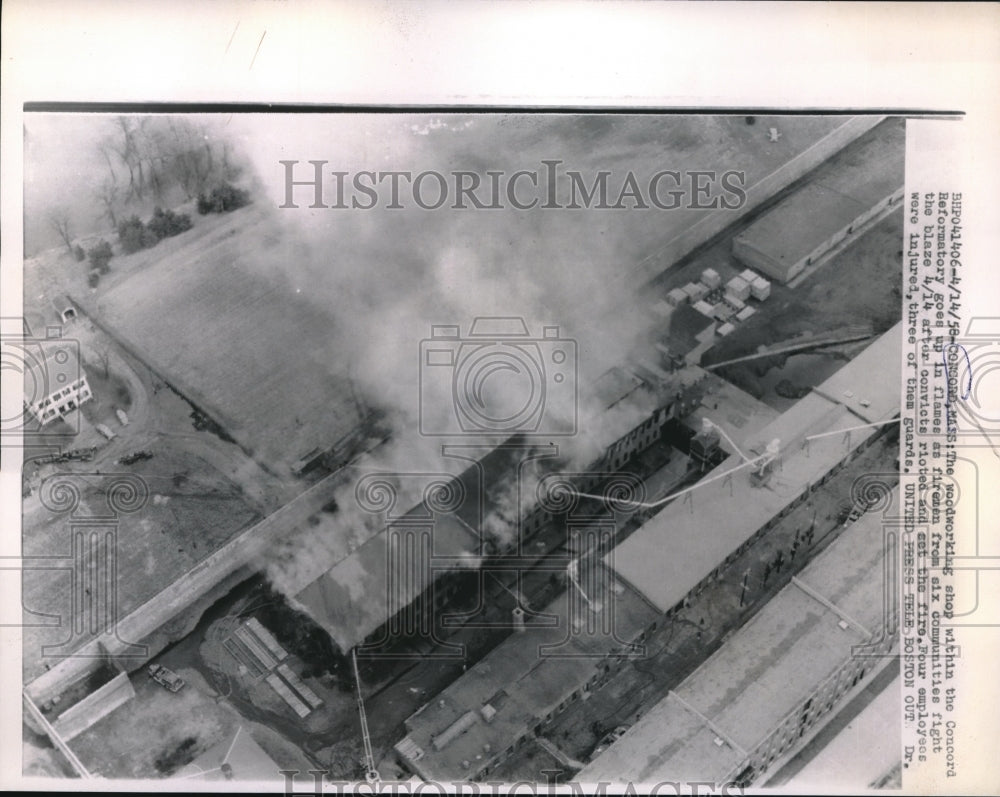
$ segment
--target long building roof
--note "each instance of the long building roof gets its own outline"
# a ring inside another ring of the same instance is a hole
[[[523,438],[513,438],[499,447],[446,445],[442,466],[458,461],[475,463],[451,478],[460,481],[465,498],[453,512],[435,512],[422,500],[401,517],[394,518],[366,538],[360,546],[335,562],[330,568],[300,588],[293,602],[325,629],[342,651],[347,653],[420,596],[446,570],[479,565],[479,558],[487,553],[485,528],[496,509],[503,517],[524,516],[533,506],[535,492],[526,479],[519,494],[521,506],[508,506],[520,476],[520,465],[531,451],[540,470],[559,468],[564,462],[558,456],[561,446],[534,444]],[[619,433],[627,434],[639,418],[649,418],[649,410],[665,400],[623,369],[606,372],[599,400],[606,408],[607,429],[618,427]],[[706,372],[688,367],[670,375],[670,385],[679,392],[696,385]],[[601,453],[600,444],[583,428],[576,441],[580,447]],[[434,564],[414,555],[429,538]],[[518,532],[512,519],[509,531],[512,537]]]
[[[565,648],[570,658],[539,656],[540,647],[565,639],[571,602],[581,600],[572,587],[543,611],[559,618],[556,627],[530,623],[524,634],[514,634],[407,721],[408,736],[396,746],[425,779],[459,777],[514,742],[591,678],[596,659],[612,651],[617,644],[606,635],[584,636]],[[757,434],[757,449],[778,433],[798,444],[792,447],[796,458],[776,473],[766,488],[744,488],[746,473],[738,473],[733,480],[734,493],[748,499],[741,504],[730,503],[728,482],[721,479],[712,485],[719,495],[696,491],[693,511],[675,501],[602,559],[612,572],[641,589],[646,599],[660,610],[669,609],[742,542],[803,491],[804,487],[843,459],[849,445],[839,432],[801,445],[804,435],[856,426],[864,422],[844,406],[812,393]],[[675,698],[670,721],[677,730],[671,743],[690,760],[692,778],[709,756],[714,756],[720,771],[743,758],[736,748],[718,744],[697,713]],[[655,620],[657,613],[631,589],[613,589],[617,638],[626,639]],[[875,348],[869,347],[844,368],[854,367],[859,379],[891,377],[891,368],[873,368],[873,360],[887,357],[880,340]],[[846,577],[842,586],[829,587],[831,593],[854,610],[851,590],[856,574]],[[823,604],[792,598],[794,612],[807,605],[804,623],[822,614]],[[875,432],[873,427],[849,433],[852,447]],[[611,580],[587,593],[608,598]],[[872,408],[889,414],[893,397],[886,393],[880,406]],[[718,515],[714,523],[697,514],[707,506]],[[498,710],[488,721],[480,711],[486,704]],[[898,361],[899,326],[885,335],[896,343]],[[627,568],[618,554],[625,549],[629,558]],[[665,590],[658,605],[655,597],[661,584]],[[664,748],[657,755],[664,757],[674,748]],[[729,459],[729,468],[740,461],[736,456]],[[666,533],[676,545],[663,544]],[[629,542],[641,536],[641,543],[632,547]],[[865,611],[857,611],[858,618],[867,618]],[[844,566],[855,567],[863,557]]]
[[[878,636],[882,621],[883,568],[885,563],[881,512],[870,512],[850,526],[767,605],[668,696],[575,778],[581,783],[713,780],[722,783],[736,774],[736,769],[782,720],[852,656],[852,648]]]
[[[850,150],[838,155],[836,168],[827,169],[815,180],[789,196],[738,235],[736,239],[777,261],[791,266],[812,252],[819,242],[826,240],[848,226],[852,221],[904,186],[905,128],[900,120],[887,120],[858,140]]]
[[[877,422],[893,416],[898,410],[901,392],[901,367],[902,326],[898,323],[894,328],[879,337],[850,362],[817,387],[813,391],[848,408],[864,422]]]
[[[408,757],[423,778],[440,781],[462,776],[508,748],[593,676],[598,662],[655,620],[655,613],[631,591],[621,588],[598,563],[585,585],[590,604],[571,586],[533,618],[527,618],[525,632],[513,634],[405,722],[409,734],[396,748],[411,751]],[[574,625],[579,618],[594,623],[593,627]],[[414,761],[414,748],[421,750]]]
[[[843,459],[849,444],[852,448],[877,431],[863,424],[891,418],[898,412],[901,339],[901,324],[897,324],[820,386],[760,431],[744,454],[751,458],[762,454],[770,440],[780,440],[780,466],[765,486],[753,486],[746,467],[725,478],[726,473],[740,466],[744,460],[735,453],[707,475],[689,498],[674,501],[605,556],[605,563],[663,613],[669,611],[736,549]],[[870,396],[862,417],[852,411],[859,396]],[[853,398],[842,396],[848,385],[854,385]],[[843,397],[848,405],[836,400]]]
[[[357,549],[307,585],[295,597],[295,602],[326,630],[344,653],[353,648],[421,594],[445,568],[461,566],[463,562],[478,564],[478,557],[484,554],[483,518],[491,509],[490,492],[485,488],[508,476],[517,460],[526,455],[526,449],[514,445],[495,448],[451,480],[461,482],[461,488],[452,485],[453,494],[465,496],[452,511],[435,512],[424,499],[401,515],[390,519]],[[430,547],[421,554],[419,549],[428,543]],[[438,560],[434,569],[429,556]],[[420,480],[420,474],[403,474],[413,476]],[[542,445],[530,450],[545,450]],[[397,478],[392,474],[386,474],[387,479]],[[476,458],[472,453],[463,456]],[[446,464],[455,460],[442,460]]]

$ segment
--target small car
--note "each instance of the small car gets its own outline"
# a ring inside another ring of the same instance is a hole
[[[175,673],[162,665],[157,664],[153,664],[148,667],[149,677],[169,691],[173,692],[177,692],[185,686],[185,681]]]
[[[592,760],[607,750],[610,746],[624,735],[628,731],[628,726],[619,726],[604,736],[598,745],[594,750],[591,756]]]

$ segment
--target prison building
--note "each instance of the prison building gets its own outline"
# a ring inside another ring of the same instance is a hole
[[[558,714],[620,670],[628,659],[629,643],[641,640],[645,628],[656,622],[656,615],[639,597],[614,580],[598,560],[581,580],[587,599],[572,585],[539,612],[525,615],[521,632],[513,634],[405,721],[406,736],[393,747],[400,762],[410,771],[428,781],[484,779]]]
[[[850,150],[839,155],[836,167],[829,168],[819,177],[790,195],[733,239],[733,253],[740,261],[774,279],[786,283],[886,209],[895,206],[902,199],[904,179],[904,128],[900,125],[882,125],[877,136],[871,135]]]
[[[706,781],[750,786],[793,754],[832,716],[841,700],[863,688],[891,659],[899,610],[893,603],[884,606],[883,595],[894,585],[895,550],[892,537],[883,533],[884,512],[875,511],[862,515],[680,685],[657,704],[624,735],[575,776],[579,783],[637,783]],[[894,489],[886,512],[899,508],[898,489]]]
[[[63,341],[57,336],[41,341],[27,341],[22,344],[24,350],[22,359],[25,365],[24,394],[25,413],[43,427],[64,417],[92,399],[92,393],[78,355],[75,342]]]
[[[573,603],[582,599],[572,585],[533,620],[525,622],[525,631],[511,636],[406,721],[407,736],[394,747],[401,764],[426,780],[484,778],[560,712],[617,673],[633,649],[714,577],[720,567],[744,549],[878,435],[880,427],[845,431],[862,423],[847,407],[811,393],[757,435],[763,441],[783,433],[784,464],[774,473],[766,489],[751,487],[747,470],[707,483],[742,462],[735,454],[707,476],[690,505],[679,499],[669,504],[590,567],[592,583],[584,589],[593,604]],[[866,388],[872,399],[868,410],[886,420],[898,414],[901,324],[844,366],[860,387],[871,381],[886,381],[885,389]],[[614,601],[615,634],[594,633],[600,614],[610,607]],[[552,655],[554,641],[567,639],[567,629],[573,629],[562,656]],[[804,436],[833,431],[804,445]],[[591,632],[577,638],[585,620]],[[647,479],[647,494],[658,493]]]
[[[705,588],[725,566],[829,479],[841,467],[875,439],[883,427],[866,425],[894,419],[899,413],[901,366],[901,324],[897,324],[831,377],[758,432],[743,453],[749,458],[762,456],[771,440],[780,440],[780,453],[765,484],[757,487],[748,467],[726,476],[745,461],[734,452],[723,463],[705,476],[699,489],[670,504],[621,543],[605,559],[618,578],[637,590],[660,614],[673,615],[683,607],[690,596]]]
[[[514,439],[506,444],[478,454],[470,448],[462,456],[473,463],[453,479],[461,484],[444,487],[441,495],[465,496],[454,506],[441,507],[433,495],[393,514],[390,509],[376,518],[381,527],[355,550],[301,589],[290,602],[326,631],[343,654],[360,645],[377,648],[399,637],[431,635],[431,622],[468,584],[469,570],[478,570],[486,557],[510,555],[553,520],[543,506],[527,502],[511,522],[510,534],[504,541],[483,534],[484,522],[495,510],[504,518],[511,513],[502,505],[507,489],[516,485],[518,463],[526,456],[535,456],[543,471],[561,468],[557,445],[526,446]],[[705,372],[700,369],[684,369],[671,376],[672,394],[659,398],[667,403],[643,414],[643,419],[610,446],[575,479],[578,489],[587,492],[599,486],[600,474],[617,470],[659,440],[666,422],[697,407]],[[612,407],[621,402],[656,403],[647,395],[637,395],[644,383],[635,375],[622,370],[600,381],[599,400]]]

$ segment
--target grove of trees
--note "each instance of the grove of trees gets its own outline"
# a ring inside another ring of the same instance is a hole
[[[158,207],[154,209],[153,217],[145,224],[136,214],[118,223],[119,241],[124,255],[154,246],[161,240],[184,232],[192,227],[191,218],[186,214],[180,214]]]
[[[113,227],[118,228],[124,209],[144,206],[148,210],[149,204],[175,204],[193,199],[238,178],[243,170],[228,141],[217,133],[207,121],[173,116],[136,116],[117,116],[109,125],[108,133],[99,142],[99,150],[108,172],[95,190],[94,195],[103,216]]]

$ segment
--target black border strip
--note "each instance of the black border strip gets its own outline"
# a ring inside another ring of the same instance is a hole
[[[24,103],[23,112],[100,113],[274,113],[323,114],[352,113],[403,113],[407,112],[480,114],[513,113],[575,114],[740,115],[807,116],[815,115],[939,117],[965,117],[966,111],[911,108],[820,108],[798,109],[755,107],[668,107],[652,105],[620,106],[483,105],[361,104],[246,103],[116,102],[83,102],[33,101]]]

